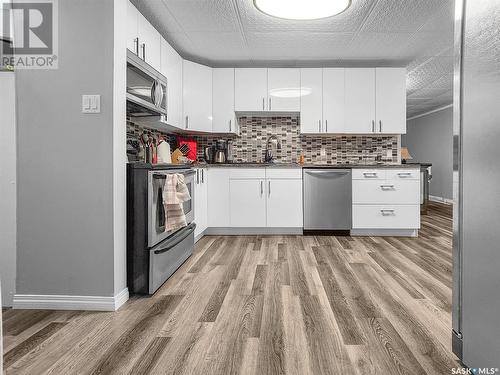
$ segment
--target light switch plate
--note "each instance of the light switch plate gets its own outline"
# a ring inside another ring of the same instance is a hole
[[[82,113],[100,113],[100,95],[82,95]]]

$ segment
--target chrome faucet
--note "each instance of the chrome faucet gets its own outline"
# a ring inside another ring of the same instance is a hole
[[[278,139],[276,135],[271,135],[268,139],[266,144],[265,161],[266,162],[273,162],[275,158],[277,150],[281,150],[281,144]]]

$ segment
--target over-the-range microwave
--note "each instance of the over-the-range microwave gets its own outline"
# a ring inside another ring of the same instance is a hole
[[[127,102],[127,115],[131,117],[161,117],[163,121],[166,121],[167,113],[167,78],[157,71],[138,56],[132,52],[127,50],[127,90],[126,94]]]

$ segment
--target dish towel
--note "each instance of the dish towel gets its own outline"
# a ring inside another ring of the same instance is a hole
[[[183,203],[191,199],[190,194],[184,179],[184,175],[180,174],[168,174],[166,177],[165,186],[163,193],[163,200],[165,208],[166,220],[166,230],[169,231],[175,230],[187,226],[185,214],[183,210]]]

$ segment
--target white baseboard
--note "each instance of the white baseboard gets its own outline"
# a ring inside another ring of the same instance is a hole
[[[117,311],[129,298],[128,288],[126,288],[113,297],[97,296],[81,296],[59,295],[38,295],[16,294],[14,295],[13,304],[13,309],[29,309],[52,310],[74,310],[97,311]]]
[[[208,227],[205,232],[206,235],[300,235],[304,232],[302,227]]]
[[[429,199],[430,201],[442,203],[447,204],[453,204],[453,199],[446,198],[430,195],[429,194]]]
[[[418,229],[351,229],[350,233],[352,237],[353,236],[380,236],[401,237],[418,237]]]

